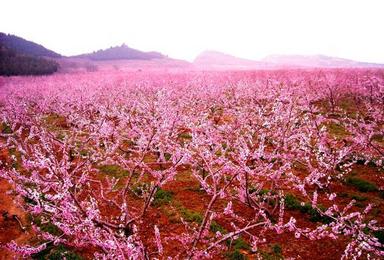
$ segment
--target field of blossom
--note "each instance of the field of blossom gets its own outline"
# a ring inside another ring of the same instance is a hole
[[[352,69],[329,70],[294,70],[242,72],[95,72],[35,77],[14,77],[0,80],[0,179],[0,255],[44,259],[172,259],[377,259],[384,258],[384,70]]]

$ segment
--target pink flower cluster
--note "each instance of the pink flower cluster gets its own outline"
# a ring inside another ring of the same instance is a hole
[[[0,176],[10,182],[19,196],[29,199],[24,208],[34,216],[43,216],[61,231],[57,236],[40,231],[46,240],[75,247],[91,247],[96,249],[95,257],[102,259],[146,259],[153,256],[186,257],[193,259],[209,258],[219,253],[225,243],[244,235],[256,252],[258,244],[265,243],[267,233],[290,233],[298,239],[304,237],[313,240],[349,236],[349,242],[345,250],[345,259],[363,255],[384,257],[383,247],[370,232],[383,229],[367,216],[372,206],[361,212],[353,209],[353,203],[345,207],[337,205],[337,196],[332,190],[332,184],[343,179],[359,160],[373,161],[378,167],[383,167],[383,146],[376,140],[383,134],[384,112],[384,75],[382,71],[349,70],[314,71],[232,72],[144,73],[66,74],[40,78],[15,78],[0,88],[0,121],[10,128],[1,133],[0,148],[17,150],[17,155],[0,164]],[[183,170],[187,170],[208,198],[199,224],[183,221],[185,233],[166,236],[172,232],[159,233],[166,228],[153,219],[152,242],[143,239],[143,232],[157,192],[175,179]],[[302,226],[292,216],[287,221],[287,190],[308,202],[317,213],[330,221],[313,227]],[[7,247],[24,256],[33,254],[45,248],[45,242],[38,247],[19,246],[13,241]],[[229,223],[227,232],[211,232],[210,227],[216,222],[224,219]],[[117,166],[121,175],[101,173],[102,166]],[[177,243],[181,246],[178,252],[166,251],[167,243]],[[333,205],[324,210],[319,204],[319,200],[327,200]],[[361,111],[349,111],[345,104],[348,100],[351,106],[360,107]],[[331,130],[336,127],[344,129],[335,135]],[[239,207],[247,208],[247,216],[243,215]],[[225,208],[219,207],[220,202],[224,202]]]

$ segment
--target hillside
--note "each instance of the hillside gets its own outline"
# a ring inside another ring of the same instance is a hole
[[[0,33],[0,46],[6,47],[6,48],[14,51],[20,54],[43,57],[57,58],[61,57],[61,55],[51,50],[50,50],[39,44],[29,41],[17,36],[3,33]]]
[[[58,69],[58,63],[52,60],[34,56],[26,55],[21,55],[14,51],[1,46],[0,47],[0,75],[8,76],[21,75],[45,75],[55,73]]]
[[[272,55],[265,57],[262,61],[273,64],[277,65],[288,66],[316,67],[336,68],[339,67],[377,67],[384,66],[381,64],[370,63],[355,61],[353,60],[327,56],[323,55],[307,55],[309,56],[301,55]]]
[[[74,56],[76,58],[87,58],[93,60],[125,60],[123,59],[130,60],[142,60],[161,59],[166,57],[158,52],[145,52],[135,49],[131,48],[124,44],[123,45],[109,48],[107,49],[101,50],[91,53]]]
[[[270,55],[259,61],[255,60],[245,59],[219,52],[213,51],[204,51],[195,58],[194,63],[195,67],[202,69],[252,69],[272,69],[295,68],[357,68],[380,67],[384,67],[384,64],[379,64],[362,62],[346,59],[321,55],[303,56],[305,55]]]
[[[269,67],[269,63],[240,58],[227,54],[215,51],[204,51],[196,57],[194,61],[194,65],[200,68],[209,69],[246,69],[255,68],[253,69],[260,68]]]
[[[16,36],[2,33],[0,33],[0,75],[8,76],[21,75],[44,75],[51,74],[57,71],[60,65],[52,59],[61,57],[61,55],[47,49],[41,45],[35,43]]]

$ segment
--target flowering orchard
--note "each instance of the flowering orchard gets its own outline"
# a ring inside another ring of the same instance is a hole
[[[108,259],[190,259],[229,258],[234,259],[308,256],[319,251],[327,257],[349,259],[365,258],[378,259],[384,257],[383,242],[384,178],[384,70],[341,70],[230,72],[182,72],[166,74],[159,72],[104,72],[7,79],[0,88],[1,153],[0,176],[11,184],[9,193],[28,216],[19,223],[34,237],[24,243],[9,241],[1,246],[21,256],[29,256],[58,254],[69,259],[87,258]],[[58,252],[58,247],[67,249]]]

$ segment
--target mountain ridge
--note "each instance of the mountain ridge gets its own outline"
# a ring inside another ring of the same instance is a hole
[[[54,73],[58,70],[59,64],[53,59],[61,58],[61,55],[44,47],[44,46],[11,34],[0,33],[0,75],[10,76],[19,75],[46,75]]]
[[[254,60],[241,58],[228,54],[216,51],[204,51],[198,55],[193,62],[194,65],[198,67],[208,68],[237,69],[274,69],[291,67],[294,68],[356,68],[363,67],[361,68],[374,67],[384,67],[384,64],[364,62],[357,61],[349,59],[335,57],[324,55],[269,55],[260,60]]]
[[[279,55],[275,54],[273,55],[269,55],[263,58],[262,61],[275,64],[286,65],[290,65],[294,66],[295,65],[307,67],[371,67],[380,66],[378,67],[384,66],[384,64],[366,62],[358,61],[350,59],[331,56],[321,54],[313,55],[297,55],[299,54],[291,55]]]
[[[122,67],[126,65],[133,69],[136,66],[145,66],[143,62],[149,62],[148,66],[169,67],[174,67],[201,70],[211,69],[216,70],[251,70],[297,68],[368,68],[372,67],[383,68],[384,64],[364,62],[348,59],[322,55],[270,55],[258,60],[237,57],[229,54],[217,51],[209,50],[204,51],[197,55],[192,63],[184,60],[173,59],[159,52],[152,51],[148,52],[143,51],[129,47],[125,44],[83,54],[70,56],[64,56],[41,45],[12,34],[7,34],[0,32],[0,60],[3,71],[8,71],[4,74],[18,75],[38,74],[40,69],[36,71],[33,67],[45,67],[44,71],[57,71],[59,65],[77,67],[75,63],[89,67],[101,62],[115,63]],[[120,62],[130,62],[126,64]]]
[[[125,43],[120,46],[111,47],[107,49],[103,49],[89,53],[72,56],[74,58],[86,58],[97,61],[108,60],[145,60],[158,59],[162,59],[168,57],[158,52],[151,51],[147,52],[142,51],[132,48],[128,47]]]
[[[42,45],[36,43],[15,35],[9,34],[7,34],[0,32],[0,46],[10,49],[16,52],[21,54],[34,56],[37,57],[42,57],[59,58],[63,56],[60,54],[46,48]]]

